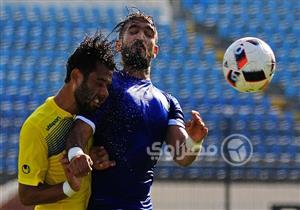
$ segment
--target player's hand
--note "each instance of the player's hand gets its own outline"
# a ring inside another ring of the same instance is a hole
[[[94,164],[93,163],[93,168],[97,169],[98,170],[103,170],[112,167],[116,165],[116,162],[112,160],[109,159],[109,155],[105,148],[102,146],[94,146],[90,151],[90,155]]]
[[[81,154],[72,158],[72,159],[70,162],[69,167],[73,174],[77,177],[83,177],[89,174],[92,170],[93,161],[91,159],[89,155],[85,154]]]
[[[192,115],[192,119],[185,124],[188,135],[196,142],[200,142],[205,138],[208,133],[208,129],[205,125],[205,124],[201,118],[199,112],[192,110],[191,115]]]
[[[70,163],[66,154],[64,154],[61,160],[61,163],[63,167],[65,175],[70,186],[74,191],[79,191],[80,187],[81,180],[73,174],[69,167],[69,163]]]

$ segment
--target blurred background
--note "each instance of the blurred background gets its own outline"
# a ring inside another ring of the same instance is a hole
[[[0,110],[1,114],[0,135],[0,178],[1,209],[22,209],[18,204],[16,179],[17,175],[18,141],[20,128],[23,122],[35,108],[42,104],[47,97],[56,93],[62,85],[66,71],[65,66],[68,57],[78,45],[86,34],[92,34],[99,28],[107,35],[121,19],[128,14],[126,7],[135,6],[153,16],[158,28],[160,53],[152,65],[152,80],[155,85],[177,97],[188,120],[191,109],[198,110],[210,130],[204,144],[204,149],[213,144],[217,149],[216,155],[201,155],[194,164],[186,168],[179,167],[172,162],[168,153],[163,150],[159,163],[156,169],[154,186],[152,190],[154,209],[163,210],[181,209],[232,210],[248,209],[263,210],[296,209],[300,209],[300,51],[300,0],[214,0],[108,1],[47,0],[41,1],[29,1],[1,0],[0,9]],[[262,93],[238,93],[226,83],[222,70],[222,60],[225,50],[234,40],[248,36],[257,37],[267,42],[274,51],[277,62],[277,68],[273,79],[267,90]],[[249,138],[253,146],[253,156],[244,166],[232,166],[226,163],[220,153],[221,142],[230,134],[241,134]]]

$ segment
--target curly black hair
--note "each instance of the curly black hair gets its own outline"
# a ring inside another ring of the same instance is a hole
[[[149,23],[154,29],[156,34],[157,34],[157,29],[152,16],[147,15],[137,8],[135,7],[130,8],[137,10],[133,12],[129,12],[129,8],[128,10],[129,14],[120,22],[115,26],[112,32],[116,31],[117,32],[119,33],[119,39],[121,39],[123,37],[124,31],[126,24],[133,20],[140,19],[141,19],[144,21]],[[156,37],[156,42],[157,40],[157,35]]]
[[[86,36],[84,40],[80,44],[80,45],[68,59],[66,66],[67,72],[65,79],[65,83],[68,83],[70,80],[70,76],[73,69],[77,68],[81,71],[85,79],[92,72],[96,70],[97,65],[102,64],[108,68],[109,70],[114,71],[115,69],[115,64],[114,57],[115,53],[113,49],[113,43],[108,41],[101,32],[97,31],[93,36]]]

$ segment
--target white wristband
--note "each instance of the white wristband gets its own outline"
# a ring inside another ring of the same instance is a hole
[[[70,186],[68,182],[69,181],[65,181],[63,184],[63,190],[64,194],[68,196],[69,197],[70,197],[76,193]]]
[[[68,154],[68,160],[71,161],[73,157],[77,156],[78,155],[84,154],[83,150],[79,147],[73,147],[69,149]]]
[[[202,141],[201,141],[197,143],[189,136],[188,137],[185,142],[185,146],[186,144],[187,149],[193,152],[199,152],[201,149],[202,145]]]

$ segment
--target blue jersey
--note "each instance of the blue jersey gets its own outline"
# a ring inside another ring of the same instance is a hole
[[[122,72],[116,72],[113,76],[112,85],[110,89],[110,94],[105,103],[91,116],[85,116],[95,124],[96,128],[94,135],[94,146],[104,146],[110,155],[110,159],[116,161],[116,166],[108,169],[99,171],[93,169],[92,176],[92,193],[89,204],[89,209],[152,209],[152,204],[150,196],[150,190],[153,180],[153,170],[157,160],[149,154],[149,148],[153,147],[154,143],[160,145],[165,141],[168,126],[172,125],[176,125],[184,127],[184,119],[182,110],[178,102],[175,98],[153,86],[150,80],[141,80],[130,76]]]

